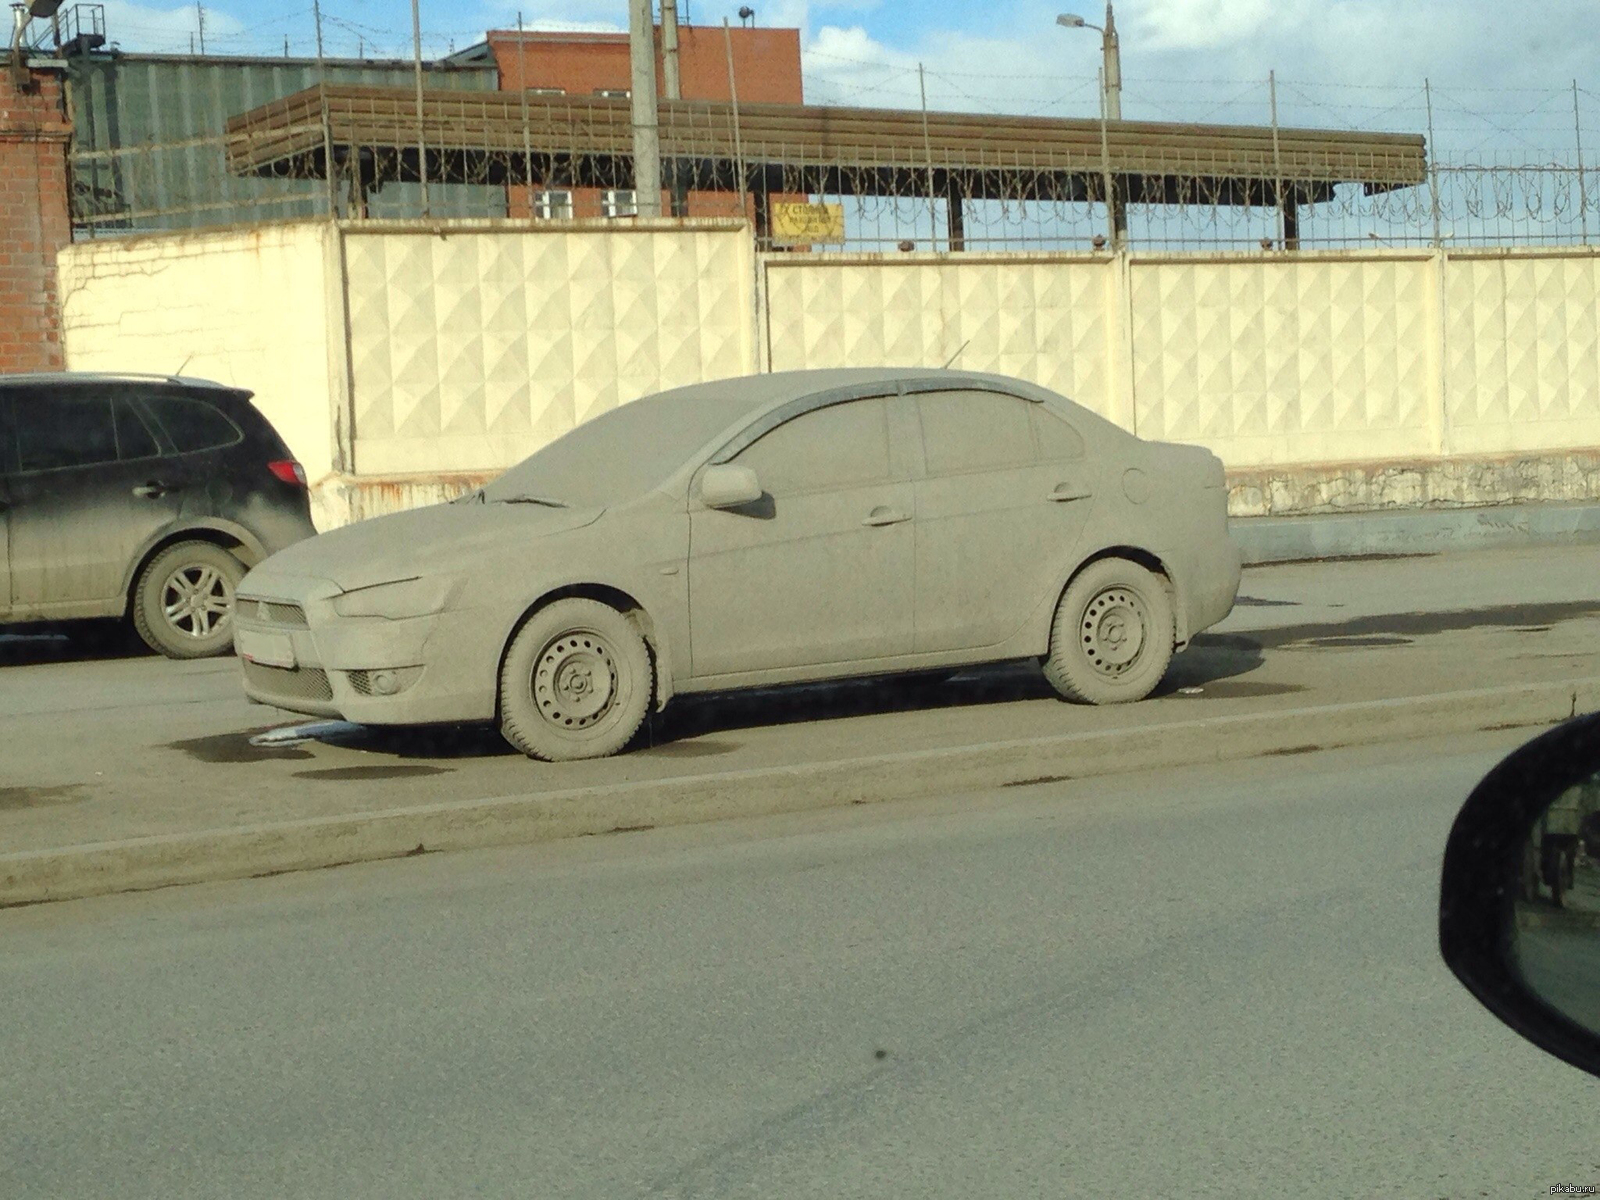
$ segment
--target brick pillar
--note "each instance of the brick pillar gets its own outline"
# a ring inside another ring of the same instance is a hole
[[[65,118],[61,77],[51,73],[32,71],[29,86],[19,91],[7,63],[0,73],[0,372],[61,369],[64,363],[57,303],[56,260],[58,250],[70,241],[71,231],[68,195],[67,147],[71,129]]]

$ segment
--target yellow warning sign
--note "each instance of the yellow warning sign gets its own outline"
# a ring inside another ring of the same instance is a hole
[[[779,244],[842,244],[845,240],[843,209],[842,204],[794,202],[774,202],[771,207],[772,241]]]

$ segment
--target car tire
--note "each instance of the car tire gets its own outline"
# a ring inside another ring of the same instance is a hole
[[[500,672],[500,729],[507,742],[531,758],[553,762],[605,757],[621,751],[631,740],[648,714],[654,693],[654,667],[648,647],[635,625],[618,610],[594,600],[570,599],[555,602],[531,617],[513,637]]]
[[[1062,698],[1077,703],[1100,705],[1137,701],[1149,695],[1163,678],[1174,652],[1175,633],[1172,602],[1165,582],[1145,568],[1122,558],[1105,558],[1090,564],[1074,578],[1060,598],[1052,627],[1049,652],[1040,660],[1046,678]]]
[[[172,659],[194,659],[225,654],[233,648],[233,613],[237,587],[246,570],[243,563],[223,548],[210,542],[194,540],[171,545],[154,556],[140,573],[132,599],[133,625],[144,642],[156,651]]]

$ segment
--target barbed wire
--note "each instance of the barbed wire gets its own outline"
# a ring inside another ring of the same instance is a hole
[[[1587,122],[1600,144],[1600,93],[1577,85],[1544,88],[1360,84],[1291,78],[1274,81],[1280,126],[1429,134],[1427,181],[1369,195],[1356,182],[1296,199],[1297,239],[1302,246],[1580,244],[1600,229],[1600,173],[1577,160],[1576,147]],[[745,209],[731,177],[699,180],[696,212],[755,217],[755,206],[805,201],[839,205],[846,213],[846,245],[1092,248],[1096,237],[1113,240],[1112,215],[1096,171],[1018,159],[979,187],[932,164],[885,174],[880,168],[840,163],[821,171],[792,146],[746,147],[768,169],[747,181]],[[74,225],[85,235],[338,213],[348,218],[423,215],[415,158],[391,146],[348,147],[383,183],[353,198],[350,180],[241,177],[229,165],[235,142],[218,126],[134,148],[78,142],[72,156]],[[807,46],[803,51],[804,87],[811,101],[847,107],[916,109],[922,102],[917,75],[927,84],[929,111],[1097,115],[1099,78],[1067,74],[997,74],[843,55]],[[1131,246],[1155,249],[1256,248],[1286,240],[1285,220],[1264,186],[1229,193],[1215,175],[1154,170],[1143,178],[1131,175],[1121,196]],[[470,156],[435,147],[442,173],[432,176],[431,215],[498,216],[529,214],[529,186],[571,193],[573,216],[598,216],[607,209],[603,193],[631,188],[628,172],[614,165],[562,183],[554,164],[581,159],[579,147],[537,140],[530,131],[528,152],[504,148]],[[1123,96],[1128,119],[1265,126],[1269,122],[1273,85],[1267,79],[1132,79]],[[410,50],[411,32],[387,29],[323,7],[324,33],[330,59],[335,39],[375,50],[387,44]],[[297,47],[316,44],[307,7],[206,37],[209,43],[238,47],[273,29]],[[478,32],[432,30],[427,39],[481,37]],[[190,33],[167,25],[158,34],[183,44]],[[819,62],[861,70],[818,69]]]

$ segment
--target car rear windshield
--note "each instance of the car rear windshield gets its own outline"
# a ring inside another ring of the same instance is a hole
[[[243,435],[235,423],[214,406],[203,400],[157,394],[146,396],[145,404],[162,427],[179,453],[190,453],[220,448],[235,444],[242,440]]]
[[[686,389],[638,399],[585,422],[504,474],[485,488],[485,498],[492,502],[535,496],[575,507],[609,506],[639,496],[666,481],[693,453],[751,411],[757,400],[749,391],[714,385],[703,388]]]

